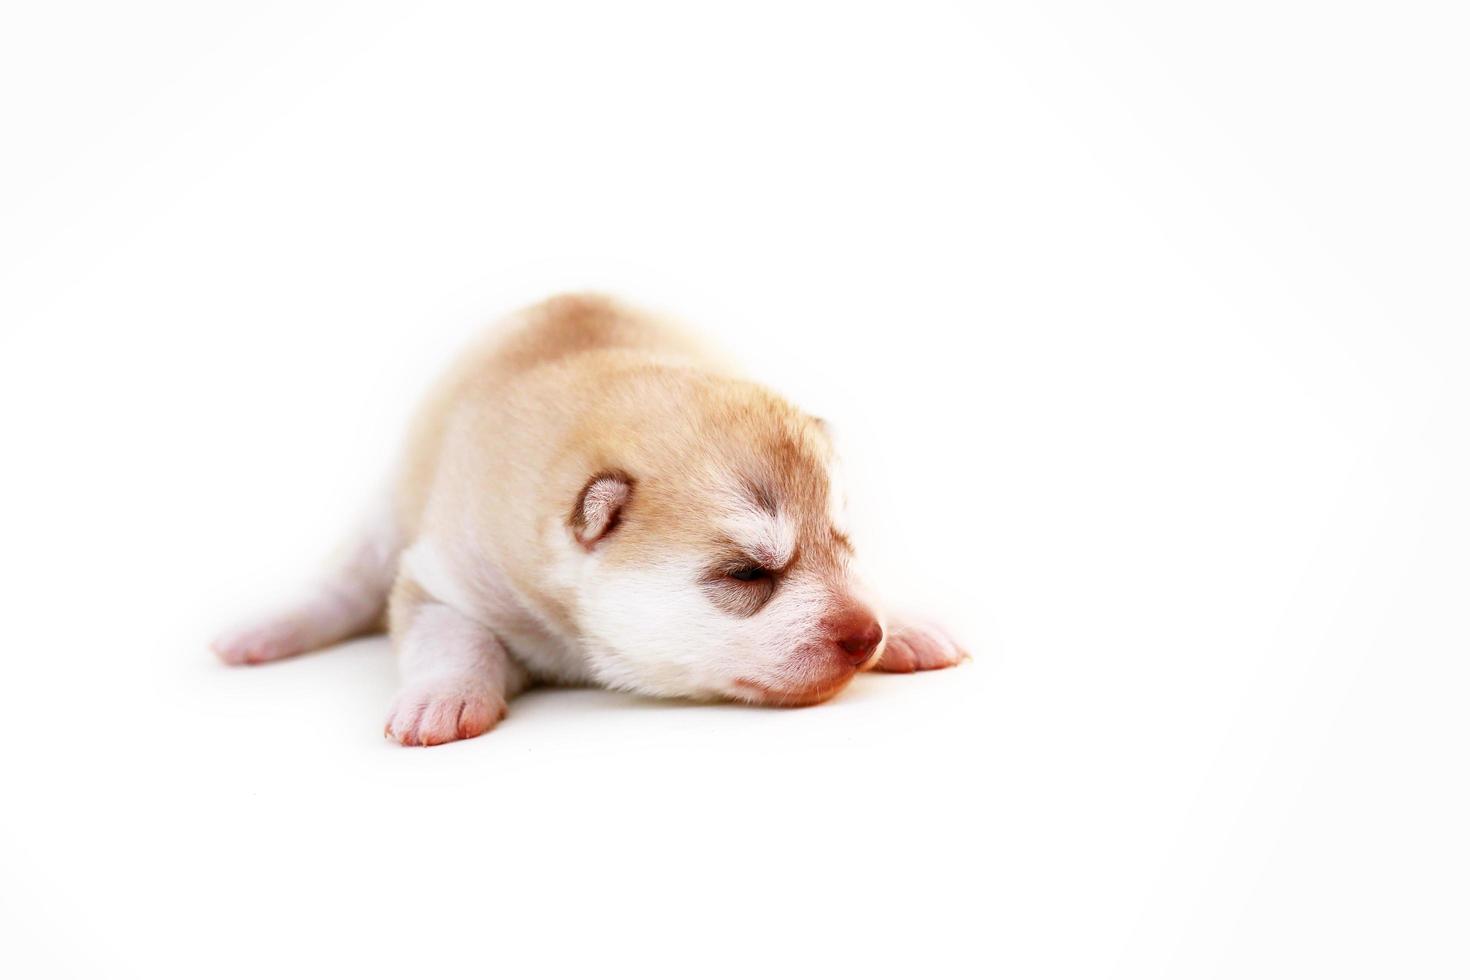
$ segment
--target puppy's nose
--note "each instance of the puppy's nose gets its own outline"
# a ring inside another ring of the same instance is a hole
[[[870,657],[883,638],[883,629],[877,620],[868,612],[859,610],[847,613],[834,625],[833,633],[836,644],[852,666],[860,666]]]

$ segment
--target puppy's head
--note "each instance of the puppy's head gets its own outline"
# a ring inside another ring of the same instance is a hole
[[[565,518],[575,569],[575,616],[594,669],[606,684],[661,696],[734,699],[780,705],[812,704],[831,697],[881,654],[884,626],[851,570],[852,547],[842,527],[843,502],[834,478],[835,456],[824,426],[763,389],[741,383],[710,383],[686,389],[668,405],[643,403],[640,413],[621,417],[625,430],[602,440],[601,463],[592,465]]]

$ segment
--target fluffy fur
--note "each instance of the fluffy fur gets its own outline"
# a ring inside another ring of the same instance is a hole
[[[842,497],[827,427],[762,387],[739,378],[670,323],[599,296],[561,296],[515,315],[469,352],[430,395],[415,422],[389,498],[316,589],[293,606],[220,638],[214,648],[227,663],[258,663],[325,646],[388,621],[404,681],[387,720],[386,733],[404,744],[428,745],[481,734],[501,719],[512,696],[531,682],[595,684],[652,695],[798,705],[831,698],[861,669],[918,670],[954,665],[965,655],[942,630],[884,620],[853,570],[853,549],[841,526]]]

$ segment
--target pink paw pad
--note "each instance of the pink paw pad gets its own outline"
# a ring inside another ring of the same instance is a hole
[[[891,630],[887,644],[875,669],[880,671],[908,673],[952,667],[968,659],[969,655],[949,636],[936,627],[926,625],[904,624]]]
[[[506,705],[503,699],[489,692],[459,687],[419,689],[402,692],[395,700],[383,732],[404,746],[427,746],[476,737],[490,730],[506,713]]]

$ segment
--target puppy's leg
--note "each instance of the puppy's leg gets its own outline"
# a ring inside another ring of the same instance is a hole
[[[326,575],[294,601],[216,638],[211,648],[227,664],[258,664],[322,648],[355,636],[381,629],[383,615],[402,547],[402,534],[386,505],[381,513],[365,523],[358,533],[338,552]]]
[[[486,627],[427,595],[411,579],[403,577],[394,590],[390,612],[390,628],[399,657],[401,683],[385,726],[385,734],[405,745],[433,745],[477,736],[489,730],[505,715],[508,700],[528,683],[526,673]]]
[[[912,620],[901,619],[889,623],[887,641],[879,660],[872,669],[879,671],[906,673],[951,667],[969,659],[969,655],[946,632],[931,624]]]

